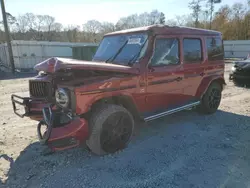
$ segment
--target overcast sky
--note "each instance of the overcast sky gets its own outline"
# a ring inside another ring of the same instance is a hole
[[[122,17],[135,13],[141,13],[147,11],[151,11],[152,9],[156,9],[164,13],[165,13],[166,19],[171,19],[175,17],[175,15],[181,15],[190,13],[190,10],[188,8],[188,2],[191,0],[5,0],[6,11],[12,14],[13,16],[17,16],[24,13],[31,12],[35,14],[47,14],[52,16],[56,18],[56,21],[61,23],[64,25],[81,25],[87,21],[87,20],[94,19],[101,21],[107,21],[115,23]],[[246,0],[222,0],[222,4],[227,4],[231,5],[236,2],[246,3]],[[216,8],[219,6],[217,4]]]

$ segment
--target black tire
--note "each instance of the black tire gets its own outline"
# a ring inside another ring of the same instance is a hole
[[[98,109],[94,111],[89,120],[89,137],[86,144],[92,152],[98,155],[103,155],[116,152],[125,148],[126,148],[131,139],[134,129],[134,120],[130,112],[123,107],[118,105],[110,104],[105,105],[101,105]],[[128,132],[118,136],[118,132],[122,130],[123,131],[127,130]],[[115,139],[109,143],[105,144],[105,140],[110,138]]]
[[[202,98],[201,103],[198,107],[198,112],[202,113],[203,114],[212,114],[216,112],[220,104],[222,95],[222,86],[218,82],[215,82],[211,83],[205,94],[204,94]]]

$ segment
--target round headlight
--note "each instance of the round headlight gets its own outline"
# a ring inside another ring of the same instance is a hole
[[[58,105],[64,108],[68,107],[69,103],[69,96],[66,90],[62,88],[60,88],[56,90],[55,95],[56,101]]]

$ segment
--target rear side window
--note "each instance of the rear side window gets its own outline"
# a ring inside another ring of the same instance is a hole
[[[223,60],[224,58],[224,53],[222,41],[220,38],[211,37],[206,39],[206,43],[208,58],[209,61]]]
[[[184,57],[184,61],[188,63],[198,62],[202,60],[202,44],[200,39],[193,38],[187,39],[187,38],[183,40],[183,49]]]

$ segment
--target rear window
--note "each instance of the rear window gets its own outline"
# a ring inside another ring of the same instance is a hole
[[[221,38],[220,38],[211,37],[206,39],[206,43],[208,58],[209,61],[223,60],[224,58],[224,53],[223,46]]]

